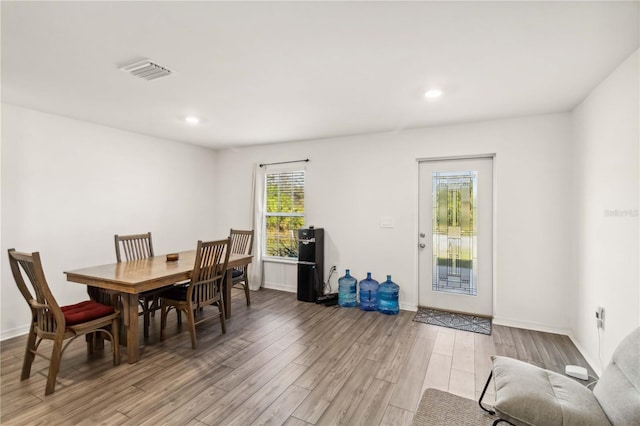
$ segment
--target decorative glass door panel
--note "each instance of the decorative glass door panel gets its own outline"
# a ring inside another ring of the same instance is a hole
[[[476,158],[443,160],[428,160],[419,162],[419,226],[417,238],[418,252],[418,306],[488,316],[492,316],[493,310],[493,157]]]
[[[477,171],[465,171],[463,172],[433,172],[433,227],[432,231],[433,243],[433,255],[432,282],[433,290],[475,296],[477,292],[476,285],[476,266],[477,260],[476,245],[477,231],[475,218],[477,194],[476,187]]]

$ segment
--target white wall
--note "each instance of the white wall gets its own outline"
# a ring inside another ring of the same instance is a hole
[[[599,363],[598,346],[598,333],[594,316],[597,305],[605,307],[605,327],[601,334],[601,359],[605,366],[609,362],[612,352],[623,337],[640,324],[639,243],[638,215],[640,182],[639,167],[640,114],[639,55],[637,50],[593,91],[573,113],[577,204],[571,211],[575,213],[577,238],[573,249],[577,253],[576,289],[572,303],[577,306],[577,313],[572,322],[573,338],[596,371],[604,366]]]
[[[307,222],[327,230],[325,278],[331,265],[337,265],[339,273],[332,278],[333,288],[346,267],[359,279],[369,271],[382,280],[388,272],[401,287],[400,301],[403,309],[415,309],[417,302],[417,159],[494,153],[496,157],[497,225],[494,316],[496,323],[570,334],[596,371],[609,360],[613,349],[627,332],[640,323],[638,195],[639,191],[639,69],[637,51],[592,92],[572,114],[559,114],[332,139],[214,151],[127,132],[8,105],[2,105],[1,188],[0,216],[3,254],[9,248],[41,251],[48,279],[61,303],[71,303],[85,297],[84,286],[66,282],[62,271],[113,261],[112,234],[152,231],[157,253],[191,248],[196,240],[226,235],[230,227],[252,227],[251,192],[253,167],[257,163],[307,158]],[[1,288],[0,338],[26,332],[27,312],[10,274],[5,253],[0,264]],[[296,291],[295,264],[265,264],[266,286]],[[607,309],[600,356],[593,312],[598,304]],[[379,228],[380,216],[393,216],[395,228]]]
[[[225,150],[218,153],[216,171],[219,195],[229,201],[229,208],[218,212],[217,233],[227,232],[230,226],[251,227],[251,186],[252,168],[258,163],[311,158],[306,165],[306,224],[326,228],[325,277],[331,265],[337,265],[339,274],[332,279],[333,286],[348,267],[359,280],[369,271],[381,280],[389,273],[401,287],[400,300],[403,309],[415,309],[417,302],[417,159],[439,157],[495,153],[497,189],[497,252],[495,322],[536,329],[568,333],[572,312],[569,301],[572,266],[567,257],[573,245],[570,227],[573,219],[565,213],[572,207],[566,196],[572,189],[566,177],[569,158],[570,114],[549,115],[443,127]],[[279,264],[265,266],[265,284],[276,283],[295,292],[295,266]],[[395,223],[394,229],[380,229],[380,216],[393,216]]]
[[[86,299],[86,286],[66,281],[63,271],[82,267],[115,262],[113,235],[152,231],[157,254],[195,248],[196,240],[218,237],[214,234],[215,210],[220,204],[215,197],[215,151],[207,149],[145,136],[4,104],[2,108],[1,257],[1,295],[0,326],[2,339],[26,332],[29,321],[28,309],[11,276],[6,250],[13,247],[20,251],[40,251],[48,281],[59,303],[66,304]]]

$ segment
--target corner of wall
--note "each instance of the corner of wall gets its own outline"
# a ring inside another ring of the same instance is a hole
[[[574,154],[573,175],[575,191],[575,227],[572,231],[576,237],[574,244],[575,291],[572,297],[576,310],[571,321],[569,336],[585,358],[598,371],[604,367],[600,360],[606,365],[617,345],[631,328],[640,324],[640,284],[638,206],[640,198],[639,150],[640,130],[640,82],[638,82],[640,50],[636,50],[608,76],[594,88],[584,101],[575,108],[571,115],[573,131],[572,141]],[[606,323],[604,332],[596,334],[594,311],[597,306],[604,306]]]

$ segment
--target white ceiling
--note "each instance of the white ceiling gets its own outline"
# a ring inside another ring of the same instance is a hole
[[[639,46],[639,2],[182,2],[2,2],[2,98],[4,102],[163,138],[219,148],[234,146],[321,138],[571,110],[600,82]],[[129,60],[148,57],[176,72],[171,76],[152,81],[140,80],[118,69]],[[446,94],[435,103],[422,97],[426,89],[438,86]],[[204,119],[200,125],[187,125],[182,119],[192,113]]]

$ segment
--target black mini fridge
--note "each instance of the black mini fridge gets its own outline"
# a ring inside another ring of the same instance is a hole
[[[324,290],[323,272],[324,270],[324,229],[310,227],[309,229],[298,229],[298,244],[299,246],[297,270],[298,275],[297,294],[297,299],[301,301],[310,302],[315,302],[317,295],[323,294]]]

